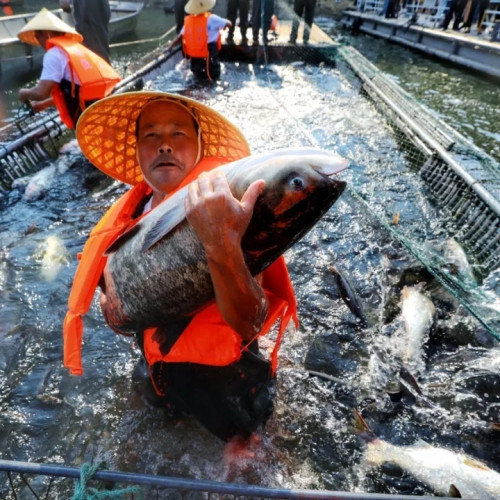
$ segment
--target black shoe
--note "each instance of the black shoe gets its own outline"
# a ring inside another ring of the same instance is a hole
[[[259,44],[258,38],[257,40],[255,39],[254,38],[252,45],[254,46],[258,46]]]
[[[242,37],[241,41],[241,45],[247,45],[248,43],[248,38],[246,37]]]

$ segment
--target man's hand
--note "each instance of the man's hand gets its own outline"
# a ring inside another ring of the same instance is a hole
[[[269,305],[264,291],[259,283],[251,274],[246,264],[241,246],[241,240],[247,229],[253,213],[255,203],[265,184],[264,180],[256,181],[250,185],[240,201],[233,197],[224,173],[219,171],[213,171],[199,175],[197,180],[190,184],[185,204],[187,218],[204,247],[215,295],[217,305],[226,323],[236,331],[244,341],[250,341],[259,333],[266,317]]]
[[[187,219],[195,231],[205,248],[208,258],[218,259],[223,258],[235,248],[240,248],[241,240],[248,226],[252,216],[255,203],[265,184],[265,180],[259,180],[252,183],[239,201],[232,195],[226,177],[222,171],[213,171],[206,173],[202,173],[197,180],[190,184],[187,198],[185,203]]]

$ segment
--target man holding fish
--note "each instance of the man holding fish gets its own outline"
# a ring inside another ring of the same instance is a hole
[[[280,247],[274,239],[267,248],[269,230],[253,228],[263,204],[267,210],[264,220],[271,220],[276,208],[264,203],[270,187],[282,213],[291,207],[299,220],[298,204],[286,192],[280,200],[272,176],[261,173],[269,169],[270,155],[264,160],[248,158],[249,148],[241,132],[217,112],[191,99],[161,92],[135,92],[106,98],[92,106],[81,116],[76,133],[82,151],[96,167],[116,179],[133,185],[101,219],[87,241],[74,281],[64,325],[64,362],[73,374],[81,374],[82,315],[88,311],[97,285],[101,287],[101,307],[108,325],[116,332],[135,335],[146,360],[157,403],[163,405],[172,415],[193,414],[210,431],[226,441],[236,436],[248,437],[272,414],[274,380],[281,337],[291,318],[297,323],[295,298],[282,253],[309,229],[339,196],[346,184],[327,177],[345,167],[345,159],[313,150],[319,172],[310,172],[318,186],[324,187],[322,209],[301,204],[309,225],[299,219],[300,228]],[[304,191],[309,179],[296,173],[298,168],[281,166],[276,170],[284,179],[282,183],[298,201],[304,202]],[[257,339],[268,332],[279,319],[280,327],[270,359],[260,354]],[[297,164],[297,150],[294,155],[277,154],[280,165],[292,157]],[[286,232],[284,221],[280,220],[282,233]]]

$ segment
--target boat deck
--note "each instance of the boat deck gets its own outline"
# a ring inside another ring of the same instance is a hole
[[[234,31],[234,44],[228,44],[224,36],[223,44],[220,54],[221,59],[228,61],[252,62],[252,63],[305,61],[316,65],[321,62],[333,64],[338,46],[331,38],[316,25],[312,25],[309,42],[306,46],[303,42],[303,22],[299,27],[298,35],[296,44],[289,43],[292,21],[278,21],[277,29],[268,33],[268,43],[264,46],[261,39],[259,45],[252,45],[251,30],[248,30],[249,44],[241,44],[241,36],[238,28]]]
[[[468,34],[450,30],[443,31],[439,28],[432,28],[411,24],[409,20],[403,17],[392,19],[379,15],[351,10],[347,10],[343,12],[342,24],[352,30],[383,38],[389,41],[397,43],[430,55],[495,78],[500,78],[500,42],[486,39],[473,34]]]

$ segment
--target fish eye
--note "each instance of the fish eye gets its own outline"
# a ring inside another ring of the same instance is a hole
[[[290,185],[292,188],[293,189],[298,191],[304,189],[305,185],[304,184],[304,180],[300,177],[296,176],[290,179]]]

